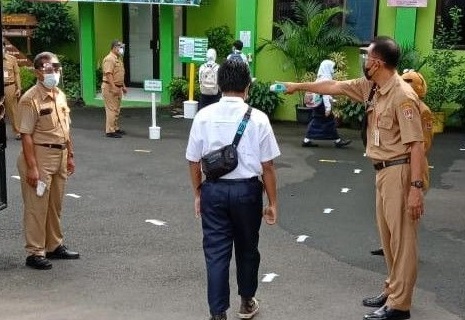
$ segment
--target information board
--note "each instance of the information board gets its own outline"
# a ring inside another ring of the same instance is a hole
[[[206,62],[206,54],[208,47],[208,38],[197,38],[183,37],[179,37],[179,57],[181,62],[186,63],[202,63]]]
[[[388,0],[388,6],[397,7],[427,7],[427,0]]]

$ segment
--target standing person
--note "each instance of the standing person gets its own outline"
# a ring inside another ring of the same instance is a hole
[[[106,119],[106,137],[113,138],[120,138],[127,133],[119,128],[119,120],[121,109],[121,102],[123,94],[126,94],[127,90],[124,83],[125,70],[122,58],[124,54],[125,45],[118,40],[114,40],[111,45],[111,50],[108,55],[104,58],[102,65],[103,76],[102,87],[102,95],[105,103]]]
[[[409,319],[413,292],[417,276],[417,229],[419,220],[424,211],[423,200],[424,151],[422,126],[419,109],[419,99],[413,90],[400,76],[396,70],[400,55],[399,45],[390,37],[379,37],[371,42],[364,57],[363,65],[365,78],[343,81],[330,80],[310,83],[285,83],[288,94],[298,90],[316,92],[322,94],[345,95],[359,102],[368,101],[370,91],[376,89],[372,102],[368,106],[367,146],[366,151],[368,157],[372,160],[376,173],[376,210],[377,222],[388,272],[382,293],[375,297],[363,299],[363,305],[380,308],[365,315],[364,320],[394,320]]]
[[[68,250],[63,243],[63,234],[60,220],[65,186],[67,177],[74,173],[75,167],[73,145],[70,134],[70,113],[65,94],[57,88],[61,75],[61,65],[56,55],[49,52],[42,52],[34,58],[34,72],[37,78],[37,83],[25,93],[19,101],[18,112],[18,122],[20,131],[22,135],[22,149],[19,155],[17,164],[21,181],[21,187],[24,206],[24,228],[27,254],[26,265],[32,268],[43,270],[52,268],[52,263],[47,259],[79,259],[79,253]]]
[[[203,244],[207,270],[208,290],[208,301],[212,320],[227,320],[226,312],[230,305],[229,278],[229,267],[234,243],[237,273],[238,294],[242,297],[238,317],[244,319],[250,319],[259,311],[259,305],[255,297],[258,284],[258,272],[260,260],[258,245],[262,214],[267,224],[275,224],[277,217],[277,198],[276,175],[273,159],[281,154],[268,118],[263,112],[253,109],[237,148],[238,156],[238,168],[218,179],[207,179],[202,182],[201,158],[212,151],[231,143],[245,114],[249,107],[244,101],[247,96],[251,81],[249,68],[243,62],[227,61],[220,66],[218,73],[218,83],[223,95],[219,102],[208,106],[198,112],[193,120],[186,152],[195,199],[195,215],[202,218]],[[263,210],[263,187],[268,197],[268,204]]]
[[[6,108],[6,113],[12,127],[12,130],[15,135],[16,140],[21,140],[21,135],[18,128],[16,117],[17,110],[18,100],[21,95],[21,84],[20,71],[17,60],[15,57],[7,53],[6,52],[6,43],[4,39],[2,39],[3,45],[3,58],[4,80],[4,91],[5,99],[4,103]]]
[[[216,62],[217,54],[215,49],[209,48],[206,54],[207,62],[201,65],[199,69],[199,77],[200,89],[201,93],[199,105],[199,110],[206,106],[219,101],[221,97],[221,93],[219,89],[217,81],[219,65]]]
[[[241,40],[237,40],[233,43],[232,52],[227,56],[227,60],[232,60],[241,61],[247,64],[248,66],[248,60],[247,56],[243,53],[242,54],[243,43]]]
[[[334,140],[335,147],[340,148],[346,146],[351,143],[351,140],[346,140],[342,139],[337,131],[335,118],[332,112],[332,97],[328,95],[313,94],[313,103],[317,106],[312,109],[312,118],[308,125],[306,135],[302,142],[302,147],[318,147],[318,144],[313,143],[312,140]],[[317,75],[316,81],[332,80],[335,70],[335,62],[330,60],[323,60],[320,65]]]

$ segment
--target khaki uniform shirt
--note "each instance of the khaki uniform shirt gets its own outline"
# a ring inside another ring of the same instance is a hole
[[[4,82],[5,86],[10,85],[14,83],[16,84],[16,89],[22,90],[21,89],[21,85],[20,70],[17,61],[17,59],[13,56],[9,54],[5,54],[4,58],[3,56]]]
[[[27,91],[21,98],[18,105],[18,113],[19,129],[21,133],[31,134],[33,139],[33,144],[66,144],[70,139],[70,110],[67,104],[66,96],[60,89],[56,88],[50,93],[40,84],[38,83]]]
[[[102,64],[103,78],[103,82],[108,82],[106,75],[108,73],[112,74],[114,83],[117,86],[123,86],[124,82],[124,77],[125,73],[123,61],[116,56],[112,51],[104,59]]]
[[[406,83],[396,72],[384,86],[378,89],[374,97],[371,105],[367,108],[368,116],[367,139],[367,156],[371,158],[374,162],[392,160],[405,158],[410,156],[410,148],[409,144],[413,142],[421,142],[424,140],[419,108],[419,98],[408,83]],[[343,94],[347,95],[353,99],[360,102],[369,100],[367,99],[373,83],[365,78],[350,80],[342,82]],[[377,146],[375,140],[376,132],[379,132],[379,142]]]

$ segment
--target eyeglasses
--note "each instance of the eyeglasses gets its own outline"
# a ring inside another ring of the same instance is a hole
[[[46,73],[57,73],[62,71],[62,68],[61,63],[45,63],[41,66],[43,67],[38,69],[41,70],[45,72]]]
[[[368,60],[377,61],[381,63],[385,63],[384,61],[378,58],[370,57],[369,54],[365,53],[366,54],[362,54],[361,56],[364,62]]]

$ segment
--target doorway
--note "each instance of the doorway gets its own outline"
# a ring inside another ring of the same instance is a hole
[[[125,82],[131,87],[143,87],[144,80],[151,79],[159,79],[159,5],[137,4],[125,4],[123,8],[123,22],[124,41],[126,45],[124,60],[126,72],[126,77]]]

